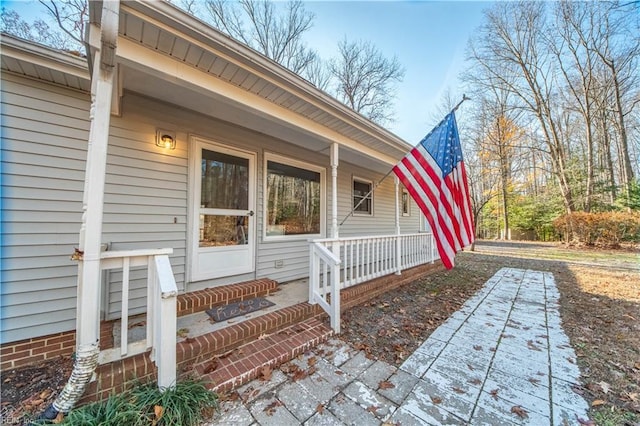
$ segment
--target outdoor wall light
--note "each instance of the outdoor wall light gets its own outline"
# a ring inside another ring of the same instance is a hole
[[[157,130],[156,137],[156,145],[162,148],[174,150],[176,147],[176,140],[175,133],[170,131],[162,130]]]

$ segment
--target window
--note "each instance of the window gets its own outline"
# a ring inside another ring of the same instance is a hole
[[[402,205],[402,216],[410,216],[410,200],[408,191],[404,188],[402,191],[401,207]]]
[[[314,235],[321,236],[322,230],[324,205],[323,192],[324,173],[323,169],[281,157],[267,154],[266,165],[265,192],[266,196],[265,221],[265,238],[274,237],[301,236],[308,237]]]
[[[372,190],[373,186],[372,182],[353,177],[353,202],[354,214],[365,215],[373,215],[373,194]]]

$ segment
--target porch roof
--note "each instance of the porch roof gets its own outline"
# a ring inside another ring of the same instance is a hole
[[[66,87],[86,92],[90,91],[90,78],[87,66],[86,58],[44,46],[3,33],[1,39],[2,48],[1,65],[2,70],[52,83]]]
[[[341,146],[341,159],[384,173],[412,148],[407,142],[344,105],[296,74],[245,45],[229,37],[200,20],[165,1],[152,2],[135,0],[122,3],[120,9],[118,47],[116,51],[119,91],[129,90],[246,127],[316,151],[328,150],[331,143],[336,142]],[[91,29],[88,43],[94,48],[99,48],[97,38],[103,2],[91,1],[90,6]]]

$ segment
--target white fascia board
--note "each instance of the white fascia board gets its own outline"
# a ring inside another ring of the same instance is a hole
[[[121,62],[131,67],[156,76],[184,87],[190,87],[202,93],[216,95],[233,101],[241,105],[243,109],[278,120],[283,125],[287,125],[302,129],[318,136],[328,142],[336,142],[345,147],[390,165],[396,164],[398,160],[394,157],[382,154],[316,122],[258,96],[254,94],[167,56],[153,51],[144,46],[125,38],[119,37],[118,42],[117,55]]]

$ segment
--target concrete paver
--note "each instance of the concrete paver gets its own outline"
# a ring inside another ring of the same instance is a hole
[[[579,370],[575,362],[575,354],[563,329],[559,314],[559,294],[551,273],[509,268],[503,268],[487,281],[484,287],[474,295],[397,368],[380,361],[374,361],[337,339],[333,339],[293,362],[303,369],[310,369],[313,374],[295,382],[278,371],[274,372],[273,383],[254,381],[239,390],[244,402],[223,403],[222,410],[209,425],[378,425],[382,424],[425,425],[578,425],[577,418],[587,419],[588,403],[572,389],[579,383]]]

